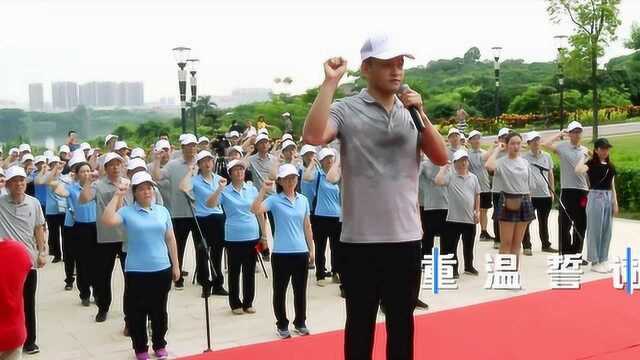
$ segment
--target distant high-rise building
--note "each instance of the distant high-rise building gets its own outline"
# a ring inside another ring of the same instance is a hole
[[[31,111],[44,111],[44,106],[43,87],[42,83],[33,83],[29,85],[29,107]]]
[[[73,82],[53,82],[52,85],[52,105],[54,109],[59,110],[70,110],[75,108],[78,104],[78,88],[77,83]]]
[[[115,106],[118,96],[118,84],[115,82],[97,82],[97,102],[96,106],[101,107],[111,107]]]
[[[144,106],[144,87],[142,82],[91,82],[80,85],[80,103],[86,106],[97,107],[112,107],[116,106],[125,107]]]
[[[79,100],[82,105],[90,107],[97,107],[97,82],[89,82],[79,86]]]

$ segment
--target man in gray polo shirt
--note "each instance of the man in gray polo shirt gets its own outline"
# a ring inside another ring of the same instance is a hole
[[[192,134],[183,134],[181,137],[181,151],[179,157],[171,160],[163,167],[160,166],[160,159],[156,157],[152,165],[152,175],[155,181],[157,181],[162,193],[163,200],[172,217],[172,222],[177,244],[178,250],[179,261],[181,269],[181,278],[175,282],[175,288],[181,291],[184,287],[184,281],[183,276],[185,275],[182,271],[184,254],[189,233],[194,231],[195,227],[193,216],[189,203],[184,193],[180,190],[179,185],[185,174],[191,171],[195,163],[195,158],[197,150],[197,138]],[[201,256],[200,251],[196,250],[196,256],[197,260]],[[195,249],[200,249],[200,244],[195,244]]]
[[[264,180],[271,180],[275,178],[274,170],[277,166],[276,159],[269,151],[269,137],[265,134],[257,134],[255,146],[257,153],[247,158],[253,181],[256,188],[260,189]],[[268,261],[270,256],[270,251],[267,244],[264,240],[262,243],[263,249],[261,253],[264,260]],[[275,227],[273,217],[271,212],[268,212],[267,214],[272,232],[272,236],[274,235]],[[272,195],[276,190],[273,189],[266,194],[266,196]]]
[[[105,227],[101,220],[103,211],[114,196],[120,181],[124,159],[114,152],[110,152],[103,156],[104,161],[103,166],[105,175],[95,182],[95,187],[89,186],[84,187],[78,200],[83,204],[96,200],[96,220],[97,242],[93,258],[95,262],[94,289],[98,312],[95,318],[95,322],[105,322],[112,300],[111,279],[116,257],[120,258],[121,269],[124,269],[125,254],[122,250],[123,234],[122,229],[118,227]]]
[[[380,302],[385,308],[388,333],[387,354],[388,359],[413,359],[413,313],[419,293],[422,231],[418,211],[418,172],[421,148],[437,166],[447,163],[447,153],[444,142],[424,112],[420,95],[409,90],[396,97],[404,77],[404,58],[413,56],[397,49],[389,38],[383,35],[369,38],[361,49],[361,73],[367,80],[369,86],[358,94],[331,104],[339,82],[348,67],[344,58],[333,58],[324,63],[325,79],[305,122],[303,136],[305,143],[315,145],[328,144],[337,137],[342,141],[340,146],[343,189],[343,225],[341,239],[343,244],[344,284],[346,294],[345,359],[371,359],[376,316]],[[415,107],[426,126],[418,132],[406,107]]]
[[[586,206],[588,191],[588,186],[586,174],[578,174],[575,170],[576,166],[583,156],[587,157],[588,149],[581,145],[583,127],[578,121],[571,121],[565,131],[559,133],[543,142],[544,147],[558,155],[560,162],[560,171],[561,189],[560,200],[565,207],[566,212],[561,209],[559,213],[559,248],[560,254],[582,254],[583,245],[586,228]],[[570,141],[554,144],[565,136],[568,136]],[[571,228],[571,218],[573,222],[573,233]],[[583,266],[587,262],[583,260]]]
[[[28,249],[32,257],[33,267],[27,276],[24,286],[24,306],[27,335],[23,348],[24,352],[31,354],[39,353],[39,348],[36,344],[36,325],[35,302],[37,283],[37,273],[36,268],[41,268],[46,264],[47,256],[47,251],[45,243],[44,230],[45,219],[39,201],[35,198],[26,194],[26,174],[23,168],[15,165],[7,169],[5,173],[7,194],[0,196],[0,238],[10,238],[22,242]]]

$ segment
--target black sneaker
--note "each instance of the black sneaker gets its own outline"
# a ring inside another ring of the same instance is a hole
[[[89,307],[91,304],[89,299],[87,298],[85,299],[81,299],[81,302],[82,306],[87,307]]]
[[[216,289],[212,291],[212,294],[218,296],[228,296],[229,294],[225,289],[221,287],[221,288]]]
[[[472,267],[468,269],[465,269],[464,273],[469,275],[478,276],[479,274],[479,272],[474,268]]]
[[[96,322],[99,323],[106,321],[107,316],[107,312],[105,311],[99,311],[96,316],[95,319]]]
[[[417,299],[416,306],[416,308],[424,310],[426,310],[430,307],[426,303],[419,299]]]
[[[65,284],[64,290],[67,291],[71,291],[73,289],[73,285],[69,283]]]
[[[551,253],[558,253],[558,250],[553,248],[550,246],[546,247],[544,247],[542,248],[542,252]]]
[[[189,273],[188,271],[183,271],[185,270],[181,271],[181,275],[182,277],[186,277],[190,274]]]
[[[342,287],[340,287],[340,297],[344,299],[346,299],[346,292],[344,288]]]
[[[460,277],[458,272],[454,272],[453,274],[453,278],[455,279],[459,279],[459,277]]]
[[[55,257],[52,261],[52,263],[58,263],[62,261],[62,259],[58,257],[56,259]]]
[[[40,352],[40,351],[39,347],[35,344],[32,344],[28,345],[24,345],[23,348],[23,352],[30,355],[36,354]]]
[[[479,241],[483,242],[491,240],[489,236],[486,232],[482,232],[479,237]]]
[[[175,282],[174,286],[176,290],[184,290],[184,279],[179,279],[179,280]]]
[[[204,286],[202,287],[201,298],[206,298],[210,296],[211,294],[211,289],[208,287]]]

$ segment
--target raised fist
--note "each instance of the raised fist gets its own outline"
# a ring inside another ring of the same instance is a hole
[[[347,62],[345,58],[339,57],[336,57],[328,59],[324,64],[325,79],[328,80],[339,81],[346,72],[347,70]]]

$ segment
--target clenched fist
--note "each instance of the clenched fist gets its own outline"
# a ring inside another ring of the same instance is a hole
[[[345,58],[339,57],[333,57],[326,61],[324,64],[325,80],[338,82],[343,76],[347,70],[347,62]]]

